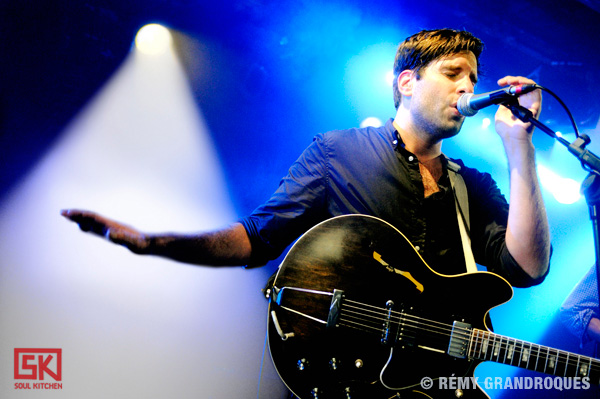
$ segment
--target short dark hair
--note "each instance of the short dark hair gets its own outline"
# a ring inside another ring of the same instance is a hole
[[[482,52],[484,45],[482,41],[471,33],[467,31],[461,31],[449,29],[439,29],[437,30],[423,30],[407,38],[400,44],[396,53],[393,72],[394,76],[393,88],[395,108],[398,109],[401,99],[398,87],[397,79],[401,72],[405,70],[411,70],[417,72],[426,67],[432,62],[441,58],[463,52],[471,51],[475,56],[477,61],[478,72],[480,68],[480,63],[479,58]]]

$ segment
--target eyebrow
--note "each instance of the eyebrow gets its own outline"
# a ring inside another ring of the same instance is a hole
[[[463,71],[464,69],[462,66],[454,64],[448,64],[446,65],[442,65],[441,69],[445,69],[455,71]],[[471,80],[475,85],[478,81],[478,76],[472,71],[469,75],[469,76]]]

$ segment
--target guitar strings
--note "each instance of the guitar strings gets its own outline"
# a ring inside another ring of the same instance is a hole
[[[574,367],[577,374],[581,369],[581,367],[586,366],[588,371],[583,376],[591,377],[593,372],[599,372],[600,370],[596,360],[592,358],[588,358],[589,360],[581,362],[581,356],[574,354],[573,358],[568,355],[561,358],[560,352],[555,355],[549,347],[547,353],[541,351],[542,346],[534,344],[537,348],[537,354],[533,351],[528,356],[537,359],[532,369],[528,360],[523,360],[524,341],[521,341],[521,346],[520,351],[515,340],[515,346],[512,347],[513,353],[508,359],[519,358],[516,364],[518,366],[525,361],[528,365],[523,368],[543,372],[550,374],[558,375],[559,365],[564,365],[564,376],[566,377],[570,367]],[[501,343],[497,348],[498,353],[495,357],[497,362],[511,365],[515,365],[513,360],[506,361],[508,344],[505,344],[500,341]],[[352,325],[343,323],[356,323],[356,322],[341,319],[343,326],[364,330],[364,327],[372,331],[380,332],[382,328],[367,326],[359,324],[362,328]],[[548,373],[548,362],[553,356],[556,364],[553,368],[554,373]],[[483,360],[489,360],[494,361],[494,354],[488,358],[488,356],[479,357]],[[544,366],[540,369],[538,365],[540,361]],[[475,338],[475,342],[479,342],[480,338]],[[405,338],[415,338],[415,336]],[[504,360],[499,359],[503,356]],[[501,355],[504,350],[504,356]],[[474,351],[478,351],[475,347]]]
[[[497,362],[514,365],[514,358],[519,358],[517,366],[523,362],[527,362],[526,369],[545,372],[547,373],[548,369],[548,362],[551,358],[557,365],[564,364],[564,376],[566,376],[569,367],[574,366],[576,370],[580,370],[580,366],[587,366],[587,376],[591,375],[591,373],[599,370],[596,359],[591,358],[587,361],[581,362],[581,356],[574,354],[572,358],[569,355],[563,356],[558,352],[556,357],[549,347],[547,354],[541,351],[542,346],[534,344],[537,348],[537,356],[535,352],[531,352],[526,356],[532,356],[536,358],[536,362],[533,368],[529,368],[529,361],[523,359],[525,341],[520,341],[515,340],[515,345],[512,347],[513,353],[508,357],[509,361],[506,361],[507,355],[507,349],[510,345],[510,343],[503,344],[501,340],[500,345],[496,347],[498,351],[496,358]],[[364,331],[364,327],[373,331],[381,332],[381,328],[358,324]],[[538,365],[540,358],[545,365],[541,371],[538,367]],[[555,371],[553,375],[558,375],[558,366],[555,366],[551,368]],[[493,361],[494,354],[488,360],[486,355],[480,359]],[[356,328],[360,330],[361,328],[352,325],[342,324],[348,327]],[[340,320],[345,323],[357,323],[350,320]],[[480,342],[480,338],[475,338],[475,345]],[[521,349],[516,345],[521,342]],[[407,337],[405,334],[404,338],[416,338],[414,337]],[[504,356],[501,354],[504,349]],[[477,351],[476,347],[473,352]],[[500,359],[502,356],[504,360]]]
[[[538,370],[537,364],[541,358],[545,365],[544,369],[547,370],[547,364],[549,359],[559,364],[564,364],[565,377],[570,366],[577,368],[581,365],[586,365],[590,372],[597,371],[599,366],[597,360],[592,358],[586,357],[589,361],[581,362],[582,355],[566,352],[562,355],[558,350],[499,335],[495,334],[494,343],[498,352],[496,356],[497,361],[510,364],[514,364],[514,359],[519,358],[517,366],[526,361],[528,369],[530,356],[536,356],[536,364],[533,369]],[[474,356],[479,346],[480,358],[487,360],[487,352],[481,357],[481,352],[484,340],[489,338],[491,334],[482,330],[474,330],[483,333],[483,338],[478,335],[473,337],[474,346],[470,352]],[[400,320],[410,317],[427,321],[433,323],[444,325],[443,323],[420,318],[409,314],[401,313],[404,316],[398,316]],[[462,335],[471,337],[471,330],[463,329]],[[461,328],[457,328],[455,332],[461,336]],[[379,315],[385,316],[383,320],[387,319],[387,315],[379,311]],[[504,351],[504,360],[499,360],[502,355],[501,351]],[[443,332],[438,332],[446,337],[451,336]],[[509,348],[513,352],[509,357],[508,352]],[[426,325],[427,324],[416,322],[416,327],[420,324]],[[493,360],[494,354],[492,353],[489,360]],[[523,360],[524,353],[527,357],[527,360]],[[551,367],[556,371],[558,366]],[[446,323],[446,329],[451,328]],[[378,309],[370,305],[365,305],[373,308]],[[499,346],[496,337],[500,340]],[[547,349],[542,353],[542,348]],[[537,356],[534,349],[537,348]],[[525,344],[529,347],[525,349]],[[524,351],[529,348],[529,352]],[[430,329],[425,331],[434,331]],[[507,357],[510,361],[506,361]]]
[[[600,371],[600,360],[562,351],[565,355],[555,349],[545,347],[547,352],[543,354],[540,350],[543,346],[503,336],[493,333],[501,341],[497,347],[498,355],[493,354],[487,360],[487,353],[481,357],[481,348],[486,335],[489,339],[490,333],[483,330],[458,327],[445,323],[427,319],[408,313],[391,310],[355,301],[344,299],[342,309],[354,309],[341,312],[340,322],[350,323],[347,327],[363,330],[381,332],[383,323],[389,322],[390,325],[400,325],[404,328],[402,337],[408,339],[417,338],[416,329],[421,331],[420,337],[428,336],[438,340],[443,344],[453,335],[460,339],[470,340],[474,345],[469,351],[469,355],[475,355],[479,344],[480,359],[493,361],[495,356],[497,362],[513,365],[515,353],[519,357],[518,366],[523,362],[522,357],[525,343],[530,347],[537,346],[537,360],[533,370],[537,370],[537,364],[541,358],[546,370],[549,361],[557,363],[551,368],[556,372],[558,365],[564,365],[565,376],[570,366],[577,368],[581,363],[581,357],[589,359],[588,366],[589,374]],[[475,330],[484,333],[484,338],[471,336]],[[354,320],[341,318],[346,314]],[[500,360],[502,350],[504,353],[503,360]],[[508,350],[512,351],[510,358],[508,354]],[[550,351],[557,351],[556,356]],[[518,346],[519,341],[521,345],[520,352]],[[412,327],[416,331],[410,331]],[[510,362],[506,362],[507,356]],[[409,335],[411,332],[416,335]],[[531,352],[526,356],[531,356]]]
[[[422,318],[417,316],[402,312],[391,312],[396,314],[399,320],[412,318],[416,320],[424,320],[430,324],[416,322],[415,326],[419,327],[419,324],[428,325],[428,326],[451,331],[453,326],[444,323]],[[360,306],[364,306],[366,311],[375,314],[375,316],[367,315],[369,317],[380,317],[380,319],[375,321],[381,322],[387,320],[387,309],[380,308],[370,305],[348,300],[345,302],[352,302]],[[537,346],[541,348],[543,346],[529,343],[525,341],[519,340],[499,335],[501,334],[490,333],[483,330],[476,329],[476,331],[480,331],[488,335],[493,334],[498,337],[507,340],[509,346],[511,339],[516,344],[520,342],[522,346],[525,344]],[[465,328],[457,327],[455,331],[457,335],[461,335],[465,338],[470,338],[472,330]],[[361,309],[357,306],[353,307],[357,309]],[[434,326],[434,324],[440,325],[440,327]],[[473,338],[476,341],[480,338]],[[576,354],[571,354],[575,356],[580,356]],[[376,309],[374,310],[367,309],[369,308]],[[378,330],[380,328],[372,327]],[[447,334],[449,337],[451,334]],[[446,334],[442,332],[441,334]]]
[[[339,320],[348,323],[352,323],[362,327],[371,331],[382,331],[382,323],[387,321],[387,312],[385,315],[378,311],[378,308],[368,305],[364,305],[372,308],[361,309],[360,306],[347,306],[345,307],[349,309],[340,314],[346,318]],[[421,323],[411,324],[410,321],[401,324],[400,318],[392,316],[388,322],[393,325],[402,325],[402,338],[411,339],[417,338],[415,332],[410,329],[418,326],[422,335],[427,332],[434,338],[439,338],[440,341],[449,336],[441,327],[429,324]],[[367,312],[361,313],[359,310],[364,310]],[[370,323],[375,325],[368,325],[364,323]],[[424,328],[423,326],[432,327],[430,328]],[[362,305],[362,304],[355,302],[355,304]],[[442,337],[435,337],[436,334]],[[353,320],[348,319],[349,316]],[[443,325],[441,322],[437,324]]]
[[[377,323],[377,326],[372,326],[352,320],[339,318],[341,322],[352,323],[349,327],[366,329],[370,331],[382,331],[381,324],[388,320],[388,313],[391,313],[390,324],[400,324],[404,327],[413,327],[429,333],[441,335],[444,340],[454,334],[460,338],[471,338],[472,330],[418,317],[407,313],[394,311],[390,312],[386,309],[350,300],[344,301],[355,304],[346,308],[354,310],[345,313],[352,313],[348,316],[364,323]],[[526,362],[528,366],[530,356],[536,356],[536,363],[533,370],[537,370],[537,365],[540,359],[545,363],[545,370],[549,360],[559,365],[564,365],[565,377],[570,366],[577,368],[581,365],[586,365],[589,371],[588,376],[591,372],[600,371],[600,365],[598,360],[573,353],[561,351],[492,333],[495,337],[492,345],[497,344],[496,337],[500,342],[495,348],[498,354],[492,353],[489,360],[493,360],[494,356],[498,362],[505,363],[508,355],[509,364],[513,365],[514,359],[518,357],[517,365]],[[474,355],[479,347],[480,356],[485,338],[490,341],[490,333],[483,330],[476,329],[476,331],[483,333],[484,337],[473,336],[474,347],[470,353]],[[487,349],[481,358],[488,361]],[[528,360],[522,360],[526,349],[530,350],[526,355]],[[500,361],[501,351],[504,351],[504,360]],[[589,359],[589,361],[580,362],[582,357]],[[404,333],[403,337],[410,338],[415,338],[415,336],[408,336]],[[537,346],[537,356],[532,350]],[[554,364],[553,371],[557,370],[558,366]],[[509,357],[508,350],[512,351]],[[541,348],[545,349],[543,354]],[[395,317],[399,321],[394,321]]]
[[[508,347],[511,340],[514,343],[513,348],[515,353],[519,350],[518,346],[520,342],[521,357],[519,363],[525,361],[529,362],[531,356],[536,357],[536,364],[533,369],[537,371],[537,365],[540,359],[545,363],[544,370],[546,370],[548,361],[552,360],[565,366],[564,373],[566,377],[568,367],[573,366],[578,370],[581,370],[580,366],[588,366],[588,377],[591,372],[600,372],[600,360],[590,357],[566,351],[535,344],[482,330],[477,329],[477,337],[474,337],[474,344],[473,353],[477,352],[477,346],[480,346],[479,353],[482,353],[484,341],[488,342],[484,344],[495,346],[497,337],[501,343],[499,349],[503,349],[502,344],[503,340],[507,342]],[[521,360],[526,348],[532,350],[527,353],[528,360]],[[493,361],[494,355],[498,359],[500,356],[499,350],[497,355],[492,354],[488,359]],[[487,353],[481,358],[487,361]],[[556,371],[558,366],[552,367]],[[537,354],[534,353],[537,348]]]
[[[424,320],[429,323],[423,323],[415,320],[414,326],[419,327],[421,325],[429,327],[431,328],[427,331],[442,334],[446,334],[446,330],[451,330],[451,326],[447,324],[422,318],[402,312],[392,311],[391,313],[390,322],[394,323],[394,319],[398,319],[399,321],[394,324],[402,324],[408,326],[412,325],[401,323],[400,320],[405,320],[406,322],[410,322],[409,317],[411,317],[416,320]],[[352,312],[371,319],[374,319],[378,326],[383,322],[388,319],[388,313],[387,309],[384,309],[354,301],[349,300],[345,300],[344,305],[348,302],[353,304],[345,306],[351,309],[356,309],[364,311],[366,313],[362,313],[355,311]],[[459,334],[463,334],[464,338],[470,335],[467,329],[463,329],[464,331],[458,331]],[[435,331],[436,329],[441,331]]]

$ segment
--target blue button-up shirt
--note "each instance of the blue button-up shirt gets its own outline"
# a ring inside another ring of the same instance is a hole
[[[313,226],[331,217],[346,214],[367,214],[383,219],[400,230],[418,250],[430,267],[443,274],[465,273],[466,268],[458,226],[453,193],[449,181],[446,158],[443,158],[443,175],[438,182],[440,191],[425,198],[418,160],[415,155],[405,149],[390,119],[385,126],[339,130],[317,135],[311,144],[291,167],[272,197],[249,216],[241,220],[251,240],[253,265],[258,265],[275,258],[293,241]],[[503,276],[514,286],[529,286],[541,282],[543,278],[533,279],[522,270],[506,249],[505,234],[508,216],[508,204],[490,175],[465,167],[461,160],[453,160],[459,164],[468,192],[472,247],[476,262]]]

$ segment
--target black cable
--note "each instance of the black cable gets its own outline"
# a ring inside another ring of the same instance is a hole
[[[579,137],[579,131],[575,120],[571,112],[565,103],[561,100],[559,96],[549,89],[545,87],[537,85],[539,89],[540,89],[548,93],[554,97],[564,109],[566,112],[570,120],[577,138]]]

